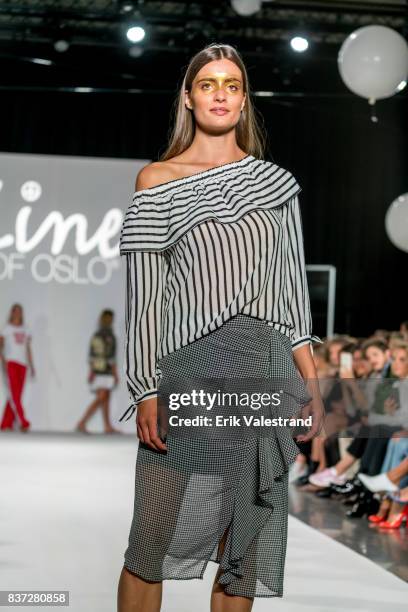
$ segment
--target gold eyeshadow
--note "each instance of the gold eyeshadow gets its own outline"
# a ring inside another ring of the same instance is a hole
[[[218,78],[212,77],[202,77],[196,82],[196,86],[200,88],[204,92],[212,91],[214,86],[219,85],[217,86],[222,87],[223,85],[235,87],[236,88],[235,92],[233,89],[232,93],[236,93],[240,90],[241,86],[241,80],[235,77],[222,77]],[[211,86],[207,89],[203,88],[208,85]]]

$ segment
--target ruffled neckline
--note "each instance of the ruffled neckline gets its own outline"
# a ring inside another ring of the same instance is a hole
[[[237,222],[245,215],[254,211],[265,211],[279,207],[289,202],[302,189],[291,172],[271,162],[248,155],[239,160],[211,168],[201,172],[135,192],[132,201],[126,212],[122,227],[119,246],[120,254],[133,251],[164,251],[173,246],[188,232],[201,223],[211,220],[224,224]]]
[[[246,161],[249,162],[256,159],[253,155],[248,154],[239,160],[238,160],[215,166],[206,170],[202,171],[183,177],[165,182],[152,187],[139,190],[134,192],[133,199],[141,195],[147,195],[155,193],[167,192],[183,184],[194,183],[204,177],[209,177],[216,176],[220,171],[223,174],[230,169],[234,169],[242,164]]]

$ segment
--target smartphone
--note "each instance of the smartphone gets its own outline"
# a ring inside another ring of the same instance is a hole
[[[340,369],[343,370],[351,370],[352,368],[353,358],[351,353],[347,352],[341,352],[340,355]]]
[[[399,386],[394,383],[389,396],[391,398],[395,401],[397,405],[397,409],[399,409],[400,405],[400,399],[399,390]]]

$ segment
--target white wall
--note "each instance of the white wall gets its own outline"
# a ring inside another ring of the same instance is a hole
[[[114,329],[118,344],[117,358],[120,384],[111,395],[111,412],[113,425],[129,433],[135,431],[134,419],[118,424],[118,419],[129,405],[123,370],[125,294],[125,267],[119,255],[119,235],[124,214],[132,198],[137,171],[147,161],[63,156],[26,155],[5,153],[0,155],[0,328],[5,325],[10,307],[15,301],[23,304],[26,322],[33,333],[32,347],[36,377],[31,379],[28,372],[23,398],[23,405],[33,430],[70,431],[94,396],[89,390],[87,380],[88,373],[87,356],[90,337],[97,327],[98,317],[102,309],[111,308],[115,311]],[[102,420],[99,411],[88,426],[91,431],[102,431]],[[0,384],[0,412],[3,413],[7,391],[3,375]]]

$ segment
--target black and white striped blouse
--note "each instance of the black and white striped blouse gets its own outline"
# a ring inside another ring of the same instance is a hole
[[[291,173],[276,164],[248,155],[240,160],[136,192],[126,212],[120,236],[120,254],[126,257],[127,284],[126,307],[126,335],[124,368],[131,404],[120,420],[130,411],[129,420],[140,401],[157,395],[158,383],[162,375],[158,363],[161,358],[217,329],[230,318],[239,313],[265,320],[272,327],[290,338],[293,350],[312,342],[323,342],[320,338],[312,334],[312,322],[305,266],[301,215],[299,207],[298,194],[301,188]]]

